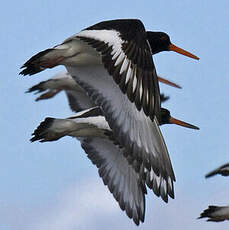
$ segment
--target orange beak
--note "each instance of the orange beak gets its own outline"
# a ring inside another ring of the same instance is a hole
[[[159,81],[163,83],[171,86],[174,87],[181,89],[182,87],[177,84],[166,79],[162,78],[158,76],[158,81]]]
[[[178,47],[172,44],[170,44],[169,47],[169,51],[173,51],[181,54],[194,59],[199,60],[199,57],[196,56],[191,53],[189,53],[189,52]]]
[[[172,117],[170,117],[169,122],[170,124],[174,124],[182,126],[188,128],[199,130],[199,128],[198,127],[182,121],[174,118]]]

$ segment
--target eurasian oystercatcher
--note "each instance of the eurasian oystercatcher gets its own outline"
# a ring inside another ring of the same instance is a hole
[[[226,221],[224,220],[229,220],[229,206],[219,206],[211,205],[201,213],[199,218],[197,219],[204,218],[208,218],[207,221],[217,222]]]
[[[61,72],[54,75],[54,76],[47,80],[41,82],[29,88],[25,93],[29,93],[33,92],[36,94],[41,94],[34,101],[38,101],[52,98],[53,97],[62,91],[64,91],[65,92],[68,99],[69,104],[73,112],[78,112],[82,110],[90,108],[95,106],[95,105],[90,99],[87,94],[85,90],[82,89],[71,76],[68,72]],[[182,88],[180,86],[175,83],[161,77],[158,77],[158,80],[165,84],[178,88]],[[170,98],[164,94],[160,94],[160,98],[161,102],[164,102]]]
[[[94,104],[99,105],[115,137],[120,144],[125,147],[127,156],[142,165],[149,170],[153,170],[156,175],[161,178],[160,194],[166,194],[170,191],[165,191],[164,188],[173,187],[173,181],[175,181],[175,177],[165,143],[160,131],[157,118],[160,118],[160,94],[157,76],[152,57],[152,54],[164,50],[176,50],[165,33],[154,32],[146,32],[141,20],[131,19],[122,19],[118,20],[105,21],[86,28],[77,34],[69,38],[59,45],[41,52],[29,59],[22,67],[21,75],[31,75],[39,72],[47,68],[51,68],[58,65],[64,65],[69,73],[74,79],[87,93]],[[183,52],[193,58],[198,59],[196,56]],[[155,187],[157,183],[155,179],[153,183]]]
[[[144,222],[145,212],[145,199],[146,189],[145,184],[166,202],[168,201],[168,195],[172,198],[174,198],[174,193],[173,182],[170,180],[166,181],[160,174],[155,173],[153,169],[148,170],[144,165],[138,162],[127,153],[128,150],[117,141],[113,132],[110,128],[99,106],[76,113],[75,115],[65,119],[47,118],[36,128],[32,135],[31,142],[38,141],[42,142],[55,141],[65,136],[76,137],[81,143],[82,147],[87,154],[89,159],[97,166],[100,176],[103,180],[104,184],[107,185],[110,191],[119,204],[122,210],[125,210],[128,217],[133,218],[134,222],[138,225],[140,221]],[[162,109],[162,124],[171,123],[171,120],[179,121],[174,123],[190,128],[197,128],[197,127],[181,121],[172,118],[168,110]]]
[[[224,176],[229,176],[229,163],[227,163],[223,165],[212,171],[205,175],[207,176],[204,177],[208,178],[218,174]]]

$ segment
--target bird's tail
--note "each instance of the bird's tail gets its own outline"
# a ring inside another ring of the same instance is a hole
[[[66,57],[62,56],[62,50],[57,49],[53,48],[51,48],[40,52],[29,59],[21,68],[22,69],[24,69],[19,73],[22,75],[32,75],[42,71],[46,69],[47,68],[52,68],[60,64],[60,62]]]
[[[55,141],[69,134],[75,126],[73,121],[66,119],[60,119],[52,118],[48,117],[42,122],[40,124],[35,130],[32,134],[33,137],[30,140],[31,142],[38,141],[42,142]]]
[[[210,222],[220,222],[225,220],[228,218],[225,215],[224,211],[223,211],[225,207],[219,206],[210,205],[208,208],[203,211],[200,215],[201,216],[197,218],[199,219],[204,218],[208,218],[207,221]]]
[[[219,209],[219,207],[218,206],[210,205],[208,208],[203,211],[200,215],[201,216],[197,218],[199,219],[207,217],[210,217],[211,214]]]

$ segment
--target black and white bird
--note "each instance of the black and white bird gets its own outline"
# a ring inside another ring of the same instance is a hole
[[[214,176],[218,174],[224,176],[229,176],[229,163],[227,163],[223,165],[212,171],[205,175],[206,179],[207,178]]]
[[[226,221],[224,220],[229,220],[229,206],[216,206],[210,205],[208,208],[201,213],[199,219],[202,218],[208,218],[207,221],[217,222]]]
[[[47,68],[51,68],[60,64],[65,65],[74,78],[79,71],[75,71],[73,67],[96,65],[103,63],[103,65],[119,86],[123,93],[126,93],[130,100],[136,104],[138,110],[143,109],[145,113],[153,118],[155,113],[160,111],[160,105],[158,84],[158,80],[151,55],[163,51],[172,50],[193,58],[198,59],[195,55],[189,53],[172,44],[168,35],[161,32],[157,32],[145,31],[144,26],[140,20],[132,19],[122,19],[118,20],[105,21],[87,28],[66,40],[60,45],[55,46],[54,48],[43,51],[34,56],[21,67],[25,69],[20,73],[24,75],[31,75],[41,71]]]
[[[39,72],[47,68],[51,68],[63,64],[74,79],[86,92],[95,105],[100,106],[107,121],[115,137],[120,144],[125,147],[127,156],[141,164],[150,171],[153,171],[160,178],[163,184],[162,188],[173,188],[173,184],[175,177],[165,143],[160,131],[158,119],[160,120],[160,93],[158,84],[158,80],[152,57],[152,54],[162,51],[174,50],[190,57],[197,59],[197,57],[171,44],[169,36],[167,34],[159,32],[146,32],[141,20],[131,19],[122,19],[118,20],[105,21],[86,28],[77,34],[67,39],[61,44],[49,49],[43,51],[30,58],[22,67],[21,75],[31,75]],[[165,191],[162,190],[160,196],[170,193],[169,189]],[[157,183],[154,179],[153,183],[155,187]]]
[[[64,91],[65,92],[68,99],[69,105],[72,110],[72,111],[76,112],[96,106],[95,105],[90,99],[85,90],[82,89],[71,76],[68,72],[59,72],[49,79],[41,82],[33,86],[26,91],[26,93],[30,93],[33,92],[36,94],[41,94],[34,100],[38,101],[52,98],[53,97],[62,91]],[[177,88],[181,88],[179,85],[164,78],[158,77],[159,81],[163,82],[163,83]],[[170,97],[163,95],[165,94],[160,94],[160,98],[161,102],[163,102],[167,101]]]
[[[156,174],[153,169],[149,170],[134,159],[125,151],[127,151],[116,139],[113,132],[106,121],[99,106],[79,112],[71,117],[65,119],[47,118],[39,125],[32,135],[31,142],[39,140],[40,142],[55,141],[65,136],[75,137],[79,140],[89,159],[97,166],[100,176],[103,180],[104,184],[107,185],[110,191],[119,204],[121,209],[126,211],[129,218],[133,218],[134,222],[138,225],[140,221],[144,222],[145,212],[145,199],[146,189],[145,184],[166,202],[168,201],[168,195],[174,199],[174,191],[172,181],[166,182],[162,176]],[[165,124],[172,123],[184,126],[190,128],[198,128],[190,124],[183,122],[171,117],[169,111],[165,109],[161,109],[162,116],[161,124]],[[161,138],[159,135],[157,138]]]

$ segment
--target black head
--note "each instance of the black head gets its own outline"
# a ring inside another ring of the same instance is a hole
[[[170,111],[164,108],[161,108],[160,115],[160,119],[159,124],[161,125],[165,124],[169,124],[171,122],[169,121],[171,117],[170,112]]]
[[[162,32],[157,32],[147,31],[147,38],[151,47],[152,54],[154,54],[158,53],[162,51],[173,51],[181,54],[194,59],[199,60],[199,58],[191,53],[185,50],[178,47],[171,43],[170,38],[166,33]]]
[[[150,44],[152,52],[152,54],[154,54],[158,53],[162,51],[169,51],[169,47],[171,43],[170,38],[166,33],[162,32],[155,32],[147,31],[147,38]]]
[[[198,127],[182,121],[174,118],[170,115],[170,113],[167,109],[163,108],[161,108],[160,114],[160,118],[159,123],[160,125],[167,124],[174,124],[182,126],[188,128],[195,129],[199,129]]]

